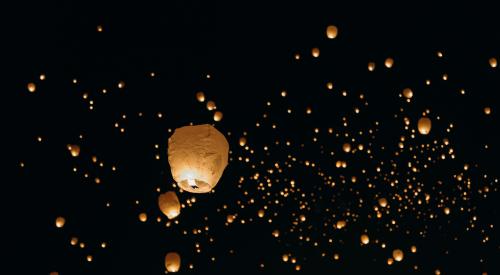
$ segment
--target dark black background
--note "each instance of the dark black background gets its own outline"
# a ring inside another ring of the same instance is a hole
[[[93,3],[81,1],[61,3],[20,3],[4,9],[4,75],[6,79],[5,116],[9,169],[17,172],[4,195],[14,199],[7,211],[14,214],[13,230],[19,232],[14,239],[17,274],[41,274],[56,270],[63,274],[159,274],[163,272],[163,257],[167,251],[179,251],[183,257],[196,265],[191,272],[184,265],[182,272],[199,274],[218,273],[294,273],[293,266],[283,264],[279,257],[295,243],[278,243],[269,235],[273,228],[265,224],[225,227],[222,219],[211,228],[219,238],[215,246],[193,257],[192,240],[173,229],[164,229],[156,223],[137,223],[137,214],[143,209],[154,209],[156,200],[155,188],[169,189],[171,180],[166,155],[167,130],[191,123],[211,122],[211,118],[194,99],[195,92],[202,89],[224,111],[224,118],[217,128],[239,135],[246,130],[251,134],[266,102],[278,100],[280,89],[288,89],[292,105],[312,105],[324,111],[316,114],[313,121],[294,120],[277,135],[300,139],[308,125],[327,126],[337,112],[353,108],[350,101],[325,101],[317,84],[331,78],[350,91],[363,91],[369,98],[370,108],[379,121],[387,120],[399,109],[397,92],[408,85],[423,88],[425,79],[432,78],[433,84],[415,103],[419,107],[410,110],[416,115],[426,108],[434,110],[458,127],[452,139],[461,160],[477,163],[495,177],[498,160],[498,137],[499,75],[488,66],[488,57],[499,56],[500,42],[498,12],[492,4],[426,3],[419,1],[398,4],[380,3],[349,3],[327,1],[263,2],[175,1],[151,2]],[[498,229],[494,230],[490,245],[484,247],[474,234],[466,233],[463,227],[449,225],[450,229],[435,228],[424,241],[413,237],[423,250],[419,257],[389,269],[379,251],[346,245],[342,250],[343,260],[338,263],[320,258],[318,251],[304,249],[302,255],[309,259],[302,265],[306,274],[431,273],[438,267],[446,274],[497,274],[499,258]],[[193,210],[183,212],[180,218],[189,228],[226,202],[234,205],[238,190],[224,187],[235,183],[239,175],[252,173],[235,164],[227,169],[214,198],[200,197]],[[118,167],[116,175],[108,173],[101,176],[105,184],[96,187],[71,173],[73,165],[85,167],[84,161],[71,159],[64,148],[69,143],[78,143],[78,134],[85,135],[81,160],[95,154]],[[69,246],[69,237],[76,235],[97,247],[101,240],[109,242],[109,248],[93,254],[96,260],[89,264],[83,259],[87,253]],[[488,200],[473,202],[485,218],[484,224],[498,224],[498,194],[494,193]],[[26,91],[26,83],[35,80],[41,72],[48,77],[33,95]],[[96,110],[90,113],[80,97],[84,90],[94,94]],[[127,113],[127,135],[121,135],[111,126]],[[330,23],[339,27],[339,36],[331,42],[325,38],[325,29]],[[396,63],[391,75],[384,72],[383,59],[393,56]],[[52,225],[57,215],[68,217],[63,233]],[[321,58],[316,61],[306,57],[314,46],[322,48]],[[376,72],[369,74],[365,66],[370,59],[377,62]],[[161,161],[154,161],[153,144],[160,144]],[[292,58],[295,52],[301,52],[304,59],[299,68]],[[490,105],[494,113],[485,120],[482,107]],[[446,234],[464,236],[460,243],[448,240]],[[446,71],[451,79],[445,85],[437,79]],[[445,53],[444,62],[437,62],[436,53],[439,49]],[[360,125],[374,121],[369,115],[357,121]],[[99,96],[98,91],[104,87],[110,90],[110,96]],[[115,88],[120,79],[127,84],[123,91]],[[163,112],[165,120],[154,119],[156,112]],[[41,146],[35,140],[40,134],[46,139]],[[468,92],[466,100],[458,92],[462,87]],[[137,119],[136,112],[144,112],[146,119]],[[111,210],[103,207],[106,201],[112,201]],[[97,33],[96,25],[104,26],[104,32]],[[395,243],[408,243],[394,235]],[[388,126],[388,137],[397,136]],[[19,169],[19,161],[26,162],[26,168]],[[235,257],[227,254],[230,248],[236,251]],[[215,264],[209,262],[211,256],[218,257]],[[411,271],[414,264],[419,264],[419,271]],[[478,263],[481,257],[488,259],[486,264]],[[80,80],[78,86],[71,83],[73,78]],[[257,268],[260,262],[265,262],[265,269]],[[490,144],[490,150],[483,150],[483,144]],[[134,203],[135,199],[142,201],[139,208]],[[155,71],[154,80],[147,75]],[[230,145],[237,146],[234,136]],[[273,158],[286,158],[284,153]]]

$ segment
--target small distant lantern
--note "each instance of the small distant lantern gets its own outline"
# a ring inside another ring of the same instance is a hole
[[[64,227],[66,220],[65,222],[65,218],[60,216],[61,217],[57,217],[55,223],[55,224],[57,228],[61,228]]]
[[[180,213],[181,209],[181,206],[178,198],[175,192],[171,191],[170,191],[163,194],[159,195],[158,199],[158,203],[159,207],[163,214],[165,214],[168,218],[169,219],[173,219],[177,217]]]
[[[311,51],[312,56],[315,58],[319,57],[320,53],[320,49],[318,48],[313,48]]]
[[[420,134],[425,135],[429,134],[429,133],[431,129],[431,121],[430,119],[426,117],[423,117],[418,120],[418,132],[419,130]]]
[[[201,91],[200,91],[196,93],[196,99],[200,102],[204,102],[205,100],[205,96],[203,92]]]
[[[337,37],[338,33],[338,29],[337,27],[333,25],[329,25],[326,30],[327,37],[330,39],[335,39]]]
[[[214,188],[221,177],[228,162],[229,145],[224,135],[211,125],[205,124],[204,125],[186,126],[176,129],[168,142],[168,161],[170,165],[172,176],[182,190],[194,193],[205,193],[210,191]]]
[[[497,59],[493,57],[489,59],[489,63],[492,68],[496,68],[497,66]]]
[[[165,266],[167,271],[170,272],[178,272],[180,268],[181,263],[181,259],[179,254],[175,252],[169,252],[165,257]]]
[[[390,57],[386,59],[384,63],[385,67],[388,68],[392,68],[394,64],[394,59]]]
[[[214,114],[213,118],[215,122],[221,121],[223,117],[223,113],[220,111],[216,111]]]
[[[404,255],[403,251],[399,249],[395,249],[394,251],[393,249],[393,256],[394,260],[399,262],[403,260]]]
[[[413,97],[413,93],[411,89],[409,88],[405,88],[403,91],[403,96],[408,99],[411,99]]]
[[[68,147],[67,148],[70,152],[71,156],[76,157],[78,157],[80,153],[80,147],[78,145],[70,144],[66,146]]]
[[[361,243],[365,245],[369,243],[369,238],[367,234],[362,234],[360,238],[361,242]]]

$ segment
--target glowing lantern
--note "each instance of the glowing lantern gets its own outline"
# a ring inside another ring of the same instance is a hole
[[[327,27],[326,32],[328,38],[331,39],[335,39],[337,37],[338,33],[338,28],[336,26],[332,25],[331,25]]]
[[[319,57],[320,53],[320,52],[319,48],[313,48],[311,52],[312,56],[316,58]]]
[[[215,102],[213,101],[208,101],[206,105],[207,109],[210,111],[215,110],[216,108]]]
[[[51,272],[50,271],[49,275],[59,275],[59,273],[55,271]]]
[[[393,249],[393,257],[395,261],[399,261],[398,262],[403,260],[404,255],[403,251],[399,249],[395,249],[394,251]]]
[[[390,58],[390,57],[386,59],[384,65],[385,63],[386,68],[392,68],[392,67],[394,63],[394,62],[393,58]]]
[[[196,99],[200,102],[204,102],[205,100],[205,96],[203,92],[201,91],[200,91],[196,93]]]
[[[272,233],[273,236],[277,238],[279,237],[280,233],[278,229],[275,229]]]
[[[371,72],[375,70],[375,63],[373,62],[369,62],[368,65],[368,70]]]
[[[247,141],[245,137],[240,137],[239,141],[239,145],[241,146],[245,146]]]
[[[264,210],[260,209],[258,212],[258,217],[263,218],[265,214]]]
[[[27,87],[28,91],[32,93],[36,91],[36,84],[31,82],[27,84]]]
[[[447,215],[451,214],[450,213],[450,208],[446,207],[444,209],[444,213]]]
[[[139,220],[142,222],[146,222],[147,220],[147,214],[145,213],[140,213],[139,216]]]
[[[170,191],[163,194],[159,195],[158,199],[158,203],[159,207],[163,214],[165,214],[168,218],[169,219],[173,219],[177,217],[180,213],[181,207],[179,200],[175,192],[171,191]]]
[[[387,205],[387,199],[385,198],[380,198],[378,201],[379,205],[382,207],[386,207]]]
[[[55,223],[55,224],[57,228],[61,228],[64,227],[65,223],[65,218],[63,217],[57,217]]]
[[[388,258],[387,260],[387,264],[390,265],[392,265],[394,260],[392,259],[394,258]]]
[[[405,88],[403,91],[403,96],[408,99],[411,99],[413,97],[413,93],[411,89],[409,88]]]
[[[411,251],[412,253],[416,253],[417,251],[417,247],[413,245],[412,247],[411,245]]]
[[[230,214],[228,215],[227,216],[227,221],[228,223],[232,223],[234,221],[235,217],[235,215]]]
[[[418,132],[419,130],[420,134],[425,135],[429,134],[429,133],[431,129],[431,121],[430,119],[426,117],[423,117],[418,120]]]
[[[284,262],[288,262],[289,258],[288,254],[284,254],[282,255],[282,259]]]
[[[178,272],[180,268],[181,263],[181,259],[179,254],[175,252],[169,252],[165,257],[165,266],[167,271],[170,272]]]
[[[221,120],[223,116],[222,112],[218,111],[215,112],[213,117],[214,121],[218,121],[217,122]]]
[[[345,153],[349,153],[351,150],[351,145],[348,143],[344,143],[343,146],[343,150]]]
[[[337,221],[336,225],[337,229],[341,229],[346,226],[346,222],[344,220],[341,220]]]
[[[210,191],[214,188],[221,177],[228,162],[229,145],[224,135],[212,126],[207,124],[202,125],[187,126],[176,129],[173,135],[169,138],[168,145],[168,161],[170,165],[172,176],[182,190],[194,193],[205,193]]]
[[[493,57],[489,59],[489,63],[492,68],[496,68],[497,66],[497,59]]]
[[[70,152],[73,157],[78,157],[80,153],[80,147],[77,145],[67,145],[67,148]]]
[[[367,244],[369,243],[369,239],[368,235],[364,234],[362,234],[360,240],[361,238],[361,243],[366,245]]]
[[[486,107],[484,108],[484,112],[486,115],[490,115],[491,113],[491,108],[490,107]]]

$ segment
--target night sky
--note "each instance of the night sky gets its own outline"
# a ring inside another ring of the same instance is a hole
[[[255,2],[186,0],[161,2],[125,1],[118,3],[18,3],[17,7],[5,8],[4,41],[4,90],[6,170],[15,174],[3,179],[8,214],[3,223],[15,232],[11,239],[15,266],[11,274],[165,274],[165,254],[175,252],[181,256],[180,274],[500,274],[499,150],[500,70],[500,32],[498,11],[492,6],[479,4],[451,5],[418,2],[395,5],[310,1]],[[167,155],[169,138],[179,126],[213,124],[229,141],[229,163],[218,183],[210,193],[196,194],[183,191],[174,182]],[[170,220],[158,207],[158,195],[174,190],[183,206],[178,217]],[[424,117],[433,122],[429,134],[422,133],[418,121]],[[327,36],[327,27],[336,27],[336,35]]]

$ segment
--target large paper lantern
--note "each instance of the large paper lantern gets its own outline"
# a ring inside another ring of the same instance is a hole
[[[175,252],[169,252],[165,257],[165,266],[167,271],[170,272],[178,272],[180,268],[181,263],[181,259],[179,254]]]
[[[228,162],[229,145],[224,135],[212,126],[207,124],[202,125],[187,126],[176,129],[168,142],[168,160],[170,165],[172,176],[180,188],[186,191],[194,193],[205,193],[211,191],[215,186],[221,177]]]
[[[425,135],[429,134],[429,133],[431,129],[431,121],[430,119],[426,117],[423,117],[418,120],[418,130],[420,134]]]
[[[169,219],[173,219],[177,217],[180,213],[181,207],[179,200],[175,192],[170,191],[163,194],[162,194],[158,197],[158,201],[159,207],[163,214],[165,214],[168,218]]]

